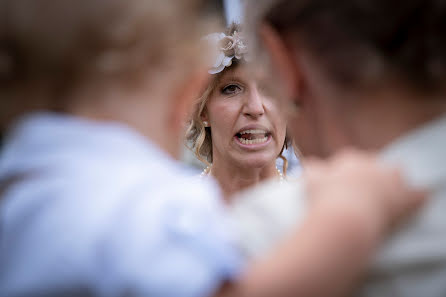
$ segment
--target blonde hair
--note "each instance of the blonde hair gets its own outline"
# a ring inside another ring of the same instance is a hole
[[[186,146],[195,153],[196,158],[208,166],[212,164],[213,160],[212,147],[212,138],[211,129],[205,126],[202,119],[202,115],[205,110],[207,102],[215,90],[222,76],[229,68],[232,69],[239,66],[240,62],[234,60],[232,64],[228,69],[228,67],[219,73],[213,75],[212,80],[202,94],[198,99],[195,104],[191,118],[186,134]],[[284,145],[281,150],[278,157],[283,160],[283,174],[286,175],[288,160],[283,156],[283,152],[290,144],[288,136],[285,139]],[[232,35],[235,31],[240,32],[240,25],[232,23],[226,33],[228,35]]]
[[[148,74],[155,79],[162,79],[168,84],[174,83],[199,63],[197,56],[199,39],[208,20],[201,15],[203,1],[197,0],[68,0],[0,0],[1,14],[0,18],[5,30],[0,32],[0,99],[0,118],[4,126],[20,114],[38,109],[63,111],[71,95],[86,85],[93,87],[101,84],[116,85],[126,88],[132,88],[137,84],[141,84]],[[39,98],[34,89],[46,91]],[[153,83],[154,88],[158,85]]]
[[[207,102],[214,91],[219,81],[220,76],[221,77],[225,70],[215,75],[211,82],[203,93],[201,97],[196,102],[190,123],[186,133],[186,146],[193,151],[197,158],[208,166],[212,163],[212,137],[211,132],[209,127],[205,127],[201,117],[206,107]]]

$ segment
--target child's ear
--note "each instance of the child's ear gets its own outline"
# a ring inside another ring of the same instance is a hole
[[[183,80],[183,82],[177,89],[176,95],[173,103],[171,115],[170,120],[171,129],[177,130],[179,127],[183,127],[187,119],[190,115],[194,105],[194,103],[200,95],[200,93],[209,82],[209,75],[206,70],[201,70],[191,74]]]

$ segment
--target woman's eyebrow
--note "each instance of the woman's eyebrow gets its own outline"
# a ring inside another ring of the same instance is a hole
[[[237,81],[242,82],[246,81],[243,79],[242,80],[240,76],[233,75],[229,75],[231,76],[228,76],[222,79],[221,80],[222,84],[224,82],[232,81]]]

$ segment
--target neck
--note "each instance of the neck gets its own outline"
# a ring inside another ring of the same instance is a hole
[[[278,177],[279,175],[276,168],[275,161],[261,168],[249,168],[241,166],[232,162],[228,162],[220,159],[214,155],[213,166],[212,164],[211,175],[215,177],[219,183],[227,202],[232,202],[233,196],[238,192],[253,186],[261,182],[271,178]]]
[[[446,113],[446,105],[444,100],[432,98],[408,98],[404,96],[391,98],[383,96],[366,99],[368,103],[353,110],[355,111],[348,121],[344,122],[344,130],[349,132],[351,138],[351,142],[362,149],[373,150],[379,150],[390,144],[397,138]]]

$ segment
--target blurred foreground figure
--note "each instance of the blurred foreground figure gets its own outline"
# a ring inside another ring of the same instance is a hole
[[[296,143],[304,154],[326,157],[345,147],[356,147],[362,149],[379,151],[381,160],[389,164],[397,164],[404,168],[404,175],[411,184],[429,189],[432,198],[420,214],[388,241],[372,265],[367,284],[362,292],[363,296],[441,297],[446,295],[446,194],[446,30],[446,1],[426,0],[395,1],[391,0],[344,0],[340,1],[318,0],[293,1],[289,0],[275,1],[253,1],[248,19],[259,40],[267,50],[273,67],[283,83],[278,83],[296,111],[290,124]]]
[[[309,171],[308,194],[317,201],[301,228],[294,230],[289,238],[258,262],[248,263],[243,260],[236,240],[237,229],[231,229],[217,188],[210,182],[199,183],[188,177],[189,172],[176,163],[182,138],[184,123],[192,102],[205,82],[206,70],[202,62],[198,27],[203,26],[196,1],[106,0],[0,0],[1,16],[0,65],[1,121],[7,134],[0,160],[0,296],[194,296],[222,295],[235,296],[335,296],[354,281],[379,241],[405,213],[422,199],[407,189],[395,171],[378,166],[371,157],[352,154],[314,167],[322,170]],[[330,249],[313,251],[319,245]],[[321,291],[320,281],[326,284]]]

